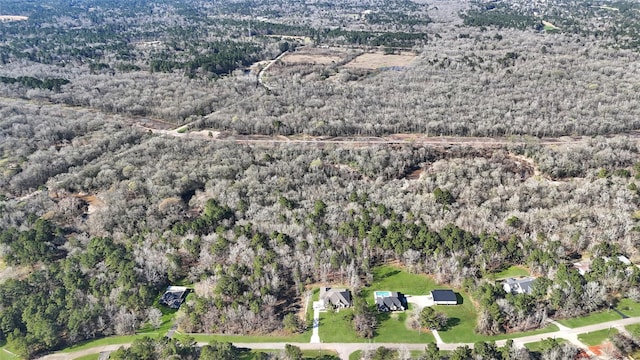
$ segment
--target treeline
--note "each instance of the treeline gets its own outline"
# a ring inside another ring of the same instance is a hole
[[[6,84],[13,84],[18,83],[29,88],[36,88],[52,90],[56,91],[60,91],[61,86],[68,84],[69,80],[65,79],[53,78],[47,78],[43,80],[38,79],[33,77],[26,76],[15,78],[10,77],[0,76],[0,82]]]
[[[185,62],[178,62],[171,60],[174,55],[167,53],[157,55],[158,59],[152,59],[150,62],[150,71],[155,72],[170,72],[176,69],[184,69],[191,76],[195,76],[196,72],[200,70],[206,73],[211,73],[219,76],[229,74],[234,70],[241,67],[246,67],[259,59],[260,49],[252,43],[240,43],[232,41],[225,41],[207,44],[204,48],[205,54],[197,55],[192,59]]]

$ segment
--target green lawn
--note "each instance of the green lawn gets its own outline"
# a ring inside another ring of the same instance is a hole
[[[99,354],[91,354],[80,357],[73,359],[75,360],[98,360],[99,358]]]
[[[336,352],[327,350],[303,350],[303,359],[308,360],[314,359],[318,357],[324,356],[329,357],[334,357],[335,359],[339,359]],[[260,353],[277,354],[283,350],[250,350],[252,351],[241,352],[239,359],[242,360],[251,360],[255,359],[256,355]]]
[[[362,356],[362,350],[357,350],[349,355],[349,360],[361,360]]]
[[[560,320],[558,322],[568,327],[572,328],[596,324],[610,321],[619,320],[622,318],[618,313],[609,309],[593,313],[584,316]],[[640,303],[630,299],[625,298],[620,300],[616,306],[617,310],[630,317],[640,316]]]
[[[480,341],[490,341],[522,337],[532,335],[558,331],[558,327],[554,325],[550,325],[542,329],[517,333],[503,334],[491,336],[485,336],[477,334],[475,330],[477,319],[477,312],[475,307],[468,296],[465,292],[458,292],[462,299],[462,304],[451,306],[443,305],[433,306],[436,310],[444,313],[448,316],[450,325],[448,329],[439,331],[440,336],[445,343],[474,343]]]
[[[627,331],[633,335],[633,336],[640,337],[640,324],[632,324],[634,325],[629,325],[625,327]]]
[[[588,315],[569,319],[558,320],[558,322],[565,326],[572,328],[585,326],[599,323],[617,320],[621,319],[620,315],[613,311],[607,310],[599,312],[593,313]]]
[[[521,266],[512,266],[507,269],[497,273],[493,274],[492,278],[493,277],[497,280],[498,280],[515,277],[525,277],[530,275],[529,271],[523,267]]]
[[[630,317],[635,317],[640,316],[640,303],[628,298],[625,298],[620,300],[616,306],[617,310]]]
[[[261,335],[257,336],[247,335],[230,335],[208,334],[188,334],[176,333],[174,337],[180,339],[190,337],[194,338],[197,342],[210,342],[214,340],[216,341],[238,343],[251,343],[253,342],[258,343],[273,342],[302,343],[306,343],[310,342],[311,332],[308,331],[302,334],[289,336],[277,336]]]
[[[140,338],[147,336],[152,337],[161,337],[166,334],[160,334],[144,333],[146,334],[141,334],[121,336],[113,336],[101,338],[98,339],[85,341],[62,350],[60,351],[66,353],[78,351],[87,349],[99,346],[109,345],[126,344],[133,342],[135,339]]]
[[[533,342],[524,344],[524,347],[530,351],[535,352],[539,352],[544,349],[542,348],[547,345],[545,341],[539,341],[537,342]],[[565,344],[566,340],[561,338],[557,338],[559,339],[555,339],[557,343],[561,344]]]
[[[367,340],[357,336],[354,330],[351,322],[351,318],[353,314],[353,309],[342,309],[338,312],[329,311],[320,313],[319,335],[322,342],[364,342]]]
[[[362,294],[370,304],[374,304],[373,291],[382,291],[386,290],[399,292],[405,295],[427,295],[430,291],[441,287],[430,278],[425,275],[412,274],[393,266],[386,265],[377,267],[373,269],[373,283],[369,286],[363,289]]]
[[[4,347],[0,347],[0,360],[13,360],[20,359],[20,357],[12,355],[12,354],[5,351],[5,347],[3,346]]]
[[[609,329],[606,329],[587,333],[579,334],[577,339],[588,346],[596,346],[602,343],[608,338],[613,335],[618,333],[618,329],[613,328]]]
[[[407,325],[407,319],[411,314],[412,310],[404,312],[392,313],[382,313],[378,314],[379,325],[374,338],[376,342],[395,343],[416,343],[435,342],[435,339],[430,332],[423,332],[411,329]]]

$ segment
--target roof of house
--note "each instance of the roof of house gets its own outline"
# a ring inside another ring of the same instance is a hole
[[[159,301],[159,302],[164,304],[174,309],[178,309],[184,300],[186,294],[188,290],[186,287],[178,286],[169,286]]]
[[[328,301],[335,305],[342,304],[346,306],[351,306],[351,292],[347,289],[330,288],[326,287],[321,287],[320,292],[320,300]]]
[[[505,284],[509,285],[512,289],[518,292],[531,293],[533,289],[533,284],[534,278],[528,278],[518,279],[510,278],[505,281]]]
[[[391,309],[394,308],[403,308],[403,305],[401,301],[397,295],[396,296],[384,297],[380,297],[376,299],[376,304],[379,306],[383,305]]]
[[[457,303],[457,298],[455,294],[452,290],[448,290],[442,289],[440,290],[432,290],[431,292],[434,302],[447,302],[456,301]]]

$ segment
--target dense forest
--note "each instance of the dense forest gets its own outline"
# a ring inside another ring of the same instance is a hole
[[[207,2],[157,1],[49,0],[43,2],[3,1],[2,12],[27,19],[0,21],[0,344],[26,358],[90,339],[130,334],[158,322],[157,298],[170,283],[188,284],[194,289],[174,320],[184,333],[292,335],[309,327],[304,318],[296,322],[313,284],[342,284],[357,291],[370,283],[374,267],[390,263],[471,295],[478,310],[477,334],[494,335],[542,328],[549,319],[563,319],[602,310],[623,299],[640,300],[640,267],[609,259],[622,255],[639,264],[640,199],[639,92],[637,4],[563,1],[537,2],[377,1],[274,2],[265,0]],[[186,358],[237,359],[243,351],[223,342],[197,347],[193,340],[148,338],[113,353],[112,358]],[[427,347],[424,359],[479,359],[574,358],[577,348],[549,340],[538,353],[485,342],[444,355]],[[507,294],[492,275],[512,266],[527,268],[535,277],[532,294]],[[372,336],[376,321],[366,321],[374,312],[362,301],[357,308],[359,335]],[[639,336],[620,334],[611,340],[621,355],[638,351]],[[405,353],[382,348],[362,354],[369,359],[405,358]],[[300,349],[290,347],[281,353],[256,355],[262,358],[302,359]],[[582,258],[592,260],[591,271],[583,276],[571,265]],[[386,59],[410,59],[402,65],[389,65]],[[375,65],[358,65],[367,54]],[[457,143],[436,143],[451,136]]]

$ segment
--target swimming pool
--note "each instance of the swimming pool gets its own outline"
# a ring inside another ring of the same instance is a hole
[[[391,291],[375,291],[374,294],[374,298],[385,297],[390,297],[392,295]]]

